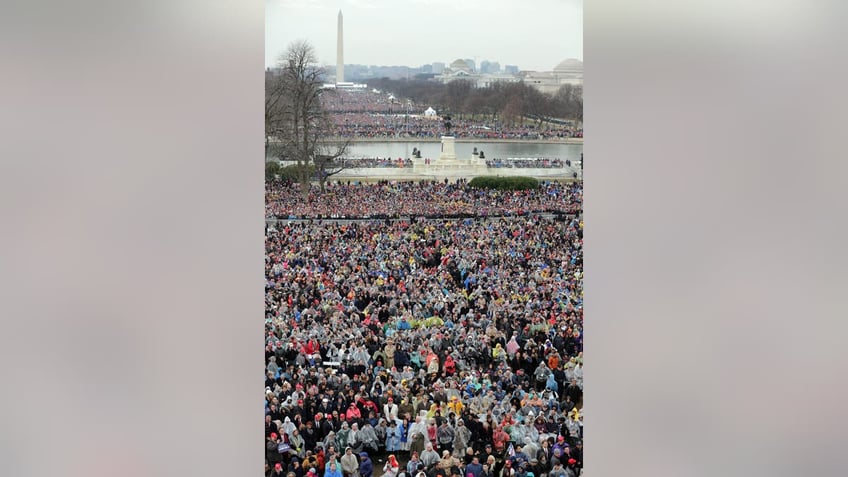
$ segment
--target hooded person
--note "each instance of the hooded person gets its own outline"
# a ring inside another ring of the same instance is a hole
[[[510,356],[513,356],[518,351],[520,347],[518,343],[517,342],[515,335],[512,335],[510,339],[507,343],[506,345],[506,349]]]
[[[527,457],[530,461],[537,460],[538,456],[537,455],[539,451],[539,447],[533,441],[530,437],[525,437],[523,441],[524,443],[523,447],[523,451]]]
[[[343,474],[339,466],[334,460],[326,464],[323,477],[343,477]]]
[[[416,416],[415,422],[411,424],[409,431],[410,451],[419,453],[420,454],[424,451],[425,445],[429,442],[426,424],[425,425],[421,416]]]
[[[363,448],[367,448],[375,452],[379,450],[378,437],[374,428],[370,423],[366,422],[358,433],[357,436],[357,442],[361,442]]]
[[[284,433],[290,437],[291,437],[292,433],[296,428],[295,424],[291,421],[291,420],[288,416],[283,419],[285,420],[284,421],[282,427],[281,432]]]
[[[351,447],[346,447],[344,455],[340,459],[342,470],[341,468],[344,477],[359,477],[359,461],[356,454],[354,454]]]
[[[471,439],[471,432],[469,428],[464,425],[463,419],[458,419],[453,442],[453,450],[459,455],[464,455]]]
[[[349,446],[349,439],[350,429],[347,422],[341,422],[340,429],[336,434],[335,441],[335,447],[338,449],[343,449]]]
[[[400,465],[396,458],[394,454],[390,454],[388,457],[386,462],[383,467],[383,477],[397,477],[400,470]]]
[[[433,444],[428,442],[425,446],[425,450],[421,453],[420,458],[422,462],[426,469],[430,469],[437,465],[440,460],[439,454],[433,449]]]
[[[442,452],[442,456],[437,465],[441,469],[446,473],[450,473],[451,469],[459,463],[451,454],[447,449]]]
[[[401,439],[403,431],[402,421],[391,420],[386,430],[385,446],[386,452],[393,452],[401,450]]]
[[[367,452],[361,452],[360,454],[359,473],[360,477],[373,477],[373,464]]]

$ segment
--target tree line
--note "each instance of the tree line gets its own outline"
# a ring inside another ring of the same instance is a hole
[[[546,94],[523,82],[497,82],[482,88],[476,88],[471,80],[456,80],[446,84],[418,79],[399,79],[380,78],[366,81],[369,86],[385,91],[390,91],[397,96],[410,99],[419,104],[432,106],[441,114],[447,110],[459,119],[469,116],[487,116],[493,120],[499,120],[508,125],[513,125],[528,117],[535,119],[540,123],[567,120],[583,122],[583,90],[582,85],[565,84],[553,95]]]
[[[321,101],[322,96],[335,93],[322,88],[325,72],[317,64],[317,56],[311,44],[302,40],[291,43],[279,61],[280,75],[266,75],[265,94],[265,140],[266,158],[276,158],[294,162],[296,167],[292,168],[306,195],[311,179],[317,178],[322,190],[328,177],[340,172],[344,167],[336,160],[345,154],[350,144],[350,140],[333,140],[331,117]],[[269,166],[266,164],[266,175],[273,175],[274,171],[269,174]]]

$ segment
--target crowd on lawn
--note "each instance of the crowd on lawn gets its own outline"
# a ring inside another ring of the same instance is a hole
[[[395,98],[388,94],[371,90],[359,91],[337,90],[322,96],[322,104],[330,114],[338,136],[348,138],[437,138],[445,133],[443,122],[439,116],[428,117],[423,114],[427,106],[407,100]],[[576,137],[583,137],[583,129],[562,124],[547,123],[540,128],[530,125],[509,126],[499,121],[460,118],[454,115],[452,121],[452,133],[458,137],[482,139],[558,139]]]
[[[494,168],[561,168],[571,165],[571,161],[558,158],[495,158],[486,161],[487,167]]]
[[[458,184],[430,183],[333,184],[326,194],[301,195],[298,186],[268,184],[268,206],[281,216],[335,212],[346,215],[394,213],[398,204],[408,203],[409,220],[325,221],[275,221],[266,226],[265,283],[265,450],[267,475],[300,477],[577,477],[583,468],[583,223],[579,215],[546,216],[517,214],[539,207],[579,213],[583,199],[580,185],[547,184],[532,193],[498,193],[469,191],[462,180]],[[469,211],[468,218],[457,220],[416,218],[426,212]],[[509,218],[486,218],[494,209],[513,212]],[[450,206],[468,200],[472,205]]]
[[[496,158],[494,159],[486,160],[486,166],[490,168],[561,168],[570,165],[570,161],[557,158]],[[413,162],[411,158],[371,157],[359,157],[355,158],[344,158],[337,161],[345,168],[413,168]]]
[[[340,137],[351,138],[437,138],[445,134],[444,122],[436,118],[399,114],[341,113],[332,115],[335,130],[334,134]],[[452,122],[451,135],[462,138],[487,139],[558,139],[574,137],[582,137],[582,130],[563,125],[551,124],[538,128],[534,125],[518,125],[510,126],[498,121],[486,121],[454,118]]]
[[[377,93],[372,90],[349,91],[340,89],[321,96],[321,102],[325,109],[332,113],[397,113],[407,111],[407,107],[412,111],[422,111],[427,108],[410,101],[403,101],[385,93]]]
[[[424,181],[385,181],[369,184],[353,184],[336,181],[327,184],[325,193],[313,185],[305,197],[300,185],[288,182],[276,182],[266,183],[266,217],[280,219],[433,217],[518,216],[534,213],[571,214],[579,212],[582,202],[582,185],[577,183],[567,184],[556,182],[544,182],[539,189],[523,191],[503,191],[471,188],[464,179],[456,182]]]
[[[382,167],[397,168],[409,168],[413,167],[412,159],[408,158],[374,157],[359,157],[355,158],[344,158],[339,161],[346,168],[378,168]]]

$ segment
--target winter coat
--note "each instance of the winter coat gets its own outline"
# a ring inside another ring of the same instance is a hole
[[[358,477],[359,473],[359,462],[357,456],[354,454],[349,454],[345,453],[340,459],[341,463],[341,467],[343,472],[353,477]]]
[[[361,477],[372,477],[373,473],[373,464],[369,457],[363,457],[359,465],[359,473]]]

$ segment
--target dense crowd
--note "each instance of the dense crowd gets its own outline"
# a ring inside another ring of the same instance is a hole
[[[422,111],[427,108],[410,101],[402,101],[388,94],[371,90],[360,90],[352,91],[341,89],[322,95],[321,99],[323,107],[332,113],[393,113],[404,112],[408,108],[412,111]]]
[[[490,160],[486,160],[487,167],[494,168],[562,168],[567,165],[570,166],[570,160],[563,161],[562,159],[558,158],[495,158]]]
[[[464,180],[454,183],[431,181],[386,181],[370,184],[353,184],[338,182],[328,183],[323,193],[314,185],[305,197],[300,185],[284,182],[266,183],[266,217],[279,219],[428,217],[519,216],[533,213],[570,214],[579,212],[582,201],[582,186],[578,184],[563,184],[556,182],[545,182],[539,189],[526,191],[502,191],[470,188]]]
[[[411,100],[395,98],[387,93],[370,90],[336,90],[322,96],[322,104],[330,112],[337,136],[349,138],[437,138],[445,133],[441,119],[437,117],[425,117],[423,114],[428,105],[418,104]],[[452,123],[452,133],[459,137],[481,139],[558,139],[574,137],[583,137],[583,129],[561,124],[547,124],[541,128],[530,125],[509,126],[499,121],[491,121],[460,119],[454,115]]]
[[[490,168],[562,168],[569,164],[570,167],[570,161],[565,161],[559,158],[496,158],[485,161],[486,166]],[[338,161],[344,168],[409,168],[413,167],[413,162],[411,158],[371,157],[357,157],[355,158],[345,158]]]
[[[402,114],[340,113],[332,115],[336,135],[348,138],[437,138],[446,133],[442,121],[437,118]],[[538,129],[533,125],[520,125],[510,126],[498,121],[485,121],[453,118],[451,131],[456,137],[482,139],[559,139],[573,137],[582,137],[582,130],[572,128],[568,126],[552,124]]]
[[[582,220],[577,216],[546,217],[534,215],[488,218],[472,207],[470,217],[462,220],[421,219],[348,222],[332,221],[271,222],[266,226],[265,446],[267,475],[297,477],[576,477],[582,472],[583,298]],[[307,210],[332,210],[353,215],[402,202],[411,202],[410,211],[443,211],[448,197],[476,200],[461,181],[457,184],[429,183],[417,184],[335,185],[331,194],[292,195],[289,186],[268,185],[268,201],[279,215],[298,215]],[[579,213],[582,193],[579,185],[548,184],[539,192],[482,197],[489,207],[530,209],[530,203]]]
[[[413,161],[409,158],[404,159],[402,158],[380,157],[358,157],[356,158],[345,158],[340,160],[341,164],[346,168],[383,168],[387,167],[392,168],[409,168],[413,167]]]

